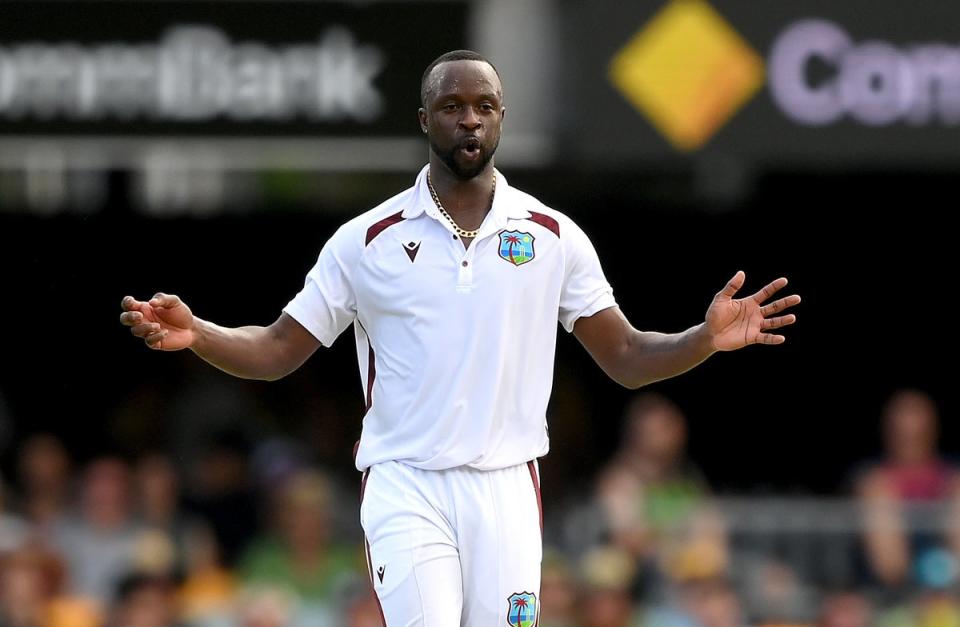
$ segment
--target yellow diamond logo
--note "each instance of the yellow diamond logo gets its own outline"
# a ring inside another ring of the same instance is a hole
[[[672,0],[614,56],[609,69],[611,81],[634,107],[646,115],[664,136],[680,151],[693,151],[705,144],[737,110],[748,102],[762,85],[764,69],[762,59],[705,0]]]

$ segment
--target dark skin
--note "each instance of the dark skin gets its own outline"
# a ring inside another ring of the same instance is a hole
[[[772,297],[788,283],[785,277],[775,280],[750,297],[734,299],[746,276],[738,271],[710,303],[703,323],[676,334],[636,331],[617,306],[577,320],[573,332],[596,362],[614,381],[633,389],[689,370],[716,352],[735,350],[751,344],[782,344],[785,336],[769,332],[794,323],[797,317],[783,312],[801,301],[796,294],[772,301]],[[464,230],[478,229],[490,207],[495,154],[505,113],[500,80],[488,64],[476,61],[456,61],[439,64],[430,74],[424,107],[419,110],[420,125],[430,141],[430,169],[432,182],[445,209]],[[159,293],[147,302],[128,296],[122,300],[120,321],[152,349],[170,351],[188,348],[219,369],[242,378],[276,380],[300,367],[320,345],[318,340],[285,312],[271,326],[223,327],[194,316],[187,305],[176,296]]]
[[[441,64],[434,68],[427,82],[426,100],[418,112],[421,130],[428,135],[430,146],[429,156],[431,180],[443,206],[461,228],[471,230],[478,229],[491,206],[491,188],[494,175],[494,154],[499,143],[505,111],[501,83],[495,71],[488,64],[477,61],[456,61]],[[472,240],[463,237],[463,245],[467,248]],[[474,154],[467,150],[472,147]]]

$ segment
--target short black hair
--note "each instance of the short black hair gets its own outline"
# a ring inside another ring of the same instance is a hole
[[[477,61],[485,63],[493,69],[499,80],[500,76],[498,70],[490,60],[481,54],[470,50],[462,49],[447,52],[438,57],[427,66],[422,76],[421,87],[421,105],[425,107],[428,88],[428,80],[434,68],[444,63],[455,61]]]

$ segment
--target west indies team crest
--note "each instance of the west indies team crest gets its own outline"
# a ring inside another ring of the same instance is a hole
[[[535,594],[527,592],[513,593],[508,598],[508,606],[507,622],[510,627],[533,627],[536,622],[537,611]]]
[[[499,233],[500,239],[499,256],[503,259],[517,266],[524,264],[530,261],[534,258],[534,238],[530,233],[515,231],[503,231]]]

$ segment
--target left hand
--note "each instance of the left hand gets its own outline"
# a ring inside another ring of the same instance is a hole
[[[787,278],[778,278],[750,297],[739,299],[732,298],[745,283],[745,273],[739,270],[722,290],[715,296],[706,313],[705,325],[714,349],[721,351],[732,351],[751,344],[781,344],[786,340],[784,336],[766,332],[793,324],[796,320],[795,314],[777,315],[802,301],[798,295],[787,296],[768,304],[762,305],[787,284]]]

